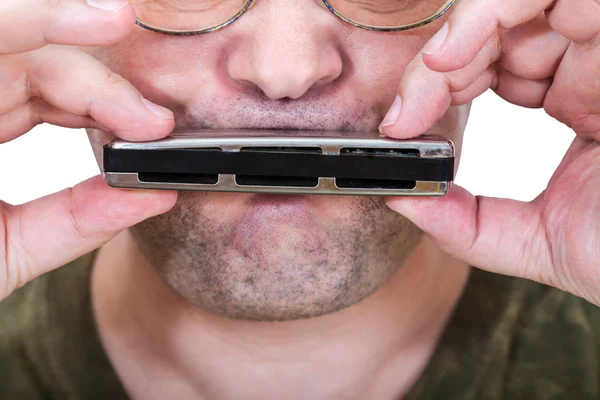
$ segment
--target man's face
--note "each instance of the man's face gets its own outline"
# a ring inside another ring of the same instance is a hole
[[[314,0],[259,0],[244,16],[224,29],[204,35],[182,37],[161,35],[137,27],[127,39],[94,55],[113,70],[133,83],[145,97],[174,111],[177,128],[277,128],[322,130],[375,131],[393,100],[404,69],[425,43],[441,26],[441,21],[405,33],[381,33],[359,29],[344,23]],[[386,207],[382,199],[365,197],[269,195],[181,192],[177,204],[170,212],[147,220],[130,230],[144,254],[171,288],[200,307],[233,318],[272,320],[303,318],[335,311],[360,301],[381,286],[403,263],[421,238],[421,232],[409,221]],[[435,130],[454,140],[459,152],[467,109],[451,108]],[[110,135],[90,130],[90,137],[97,157]]]

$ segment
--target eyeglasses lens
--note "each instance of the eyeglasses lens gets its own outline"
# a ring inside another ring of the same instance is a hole
[[[131,0],[139,20],[147,24],[161,29],[177,31],[198,31],[213,28],[226,23],[248,6],[248,0]],[[342,16],[355,23],[370,27],[391,28],[420,22],[433,16],[453,2],[452,0],[327,0],[331,7]]]
[[[390,28],[414,24],[430,18],[448,6],[453,1],[445,0],[328,0],[329,4],[342,16],[358,24],[370,27]]]
[[[220,25],[228,21],[245,8],[249,0],[132,0],[130,1],[134,8],[138,19],[147,24],[161,29],[179,31],[192,31],[209,29]]]

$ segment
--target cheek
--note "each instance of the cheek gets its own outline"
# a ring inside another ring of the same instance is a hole
[[[437,25],[436,26],[424,27],[414,32],[392,33],[379,33],[359,31],[347,37],[346,46],[353,76],[356,81],[363,85],[361,91],[370,95],[372,101],[376,103],[384,115],[395,98],[400,81],[407,66],[417,55],[429,38],[436,31]]]
[[[231,83],[227,75],[227,63],[232,53],[238,51],[239,39],[225,31],[207,35],[186,37],[173,37],[154,33],[139,28],[116,45],[100,49],[84,49],[112,70],[131,82],[145,97],[169,107],[176,108],[192,102],[199,90],[211,93],[218,92],[220,87],[229,91]],[[414,32],[392,33],[378,33],[349,28],[339,39],[339,51],[343,53],[345,74],[342,83],[354,85],[365,98],[385,108],[392,102],[403,71],[429,38],[436,31],[437,23]]]
[[[199,90],[205,90],[207,86],[214,85],[222,79],[217,76],[222,70],[227,46],[222,46],[218,36],[207,36],[178,37],[163,35],[147,31],[140,28],[136,30],[122,41],[115,45],[92,51],[92,55],[112,70],[129,81],[148,99],[170,108],[174,111],[191,101]]]

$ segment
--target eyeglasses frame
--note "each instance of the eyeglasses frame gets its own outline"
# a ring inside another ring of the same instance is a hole
[[[384,32],[394,32],[415,29],[433,22],[445,14],[458,0],[449,0],[434,14],[424,19],[409,24],[405,24],[391,27],[373,26],[359,23],[340,14],[329,2],[329,0],[321,0],[324,4],[336,17],[349,24],[359,28],[371,31]],[[248,0],[243,8],[225,22],[216,26],[200,30],[174,30],[161,28],[145,22],[136,17],[136,24],[141,27],[154,32],[174,36],[189,36],[209,33],[223,28],[230,24],[242,16],[254,2],[259,0]]]

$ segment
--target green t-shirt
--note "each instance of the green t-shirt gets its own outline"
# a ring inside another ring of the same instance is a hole
[[[527,281],[474,270],[464,293],[430,363],[406,399],[410,400],[449,399],[489,400],[511,399],[599,399],[600,309],[581,299],[558,290]],[[0,303],[0,399],[35,400],[68,400],[83,399],[124,400],[128,397],[105,355],[97,334],[91,310],[89,280],[94,252],[31,282]]]

